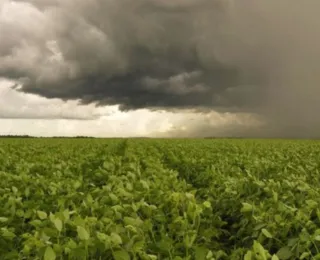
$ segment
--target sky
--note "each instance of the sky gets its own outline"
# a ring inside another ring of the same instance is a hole
[[[191,111],[176,112],[158,111],[150,111],[146,109],[124,112],[119,110],[118,106],[108,106],[96,107],[93,105],[80,105],[75,101],[62,101],[58,99],[49,99],[32,94],[28,94],[16,91],[11,88],[14,82],[2,79],[0,82],[0,135],[22,135],[43,136],[47,137],[54,136],[84,136],[107,137],[126,137],[130,136],[137,137],[178,137],[182,134],[185,137],[197,137],[210,136],[213,129],[216,134],[224,136],[221,130],[234,125],[242,125],[244,120],[253,124],[257,123],[251,118],[242,114],[243,119],[240,121],[241,116],[227,113],[222,114],[210,111],[201,114]],[[202,126],[206,132],[198,133],[193,125]]]
[[[0,134],[26,134],[40,136],[66,136],[85,135],[103,137],[143,136],[164,137],[241,136],[248,137],[319,137],[320,133],[320,97],[320,45],[320,19],[317,11],[320,7],[319,0],[241,0],[90,0],[0,0]]]

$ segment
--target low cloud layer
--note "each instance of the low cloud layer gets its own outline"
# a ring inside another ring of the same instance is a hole
[[[3,80],[0,79],[0,119],[45,119],[56,120],[60,119],[73,120],[94,120],[99,118],[99,117],[108,115],[112,113],[112,109],[98,109],[94,106],[80,106],[74,101],[63,102],[58,99],[49,100],[38,96],[14,91],[10,88],[13,84],[12,82]]]
[[[162,110],[151,111],[147,109],[142,109],[127,111],[119,111],[118,106],[104,106],[96,107],[93,105],[79,105],[74,101],[64,102],[58,99],[48,99],[36,95],[19,92],[10,89],[13,83],[5,80],[0,80],[0,135],[17,135],[50,136],[84,136],[107,137],[193,137],[217,136],[222,137],[232,134],[239,133],[240,127],[256,127],[258,122],[249,115],[226,113],[211,112],[207,110],[198,111],[188,110],[181,111],[177,110],[171,112]]]
[[[0,76],[17,82],[20,86],[17,90],[50,98],[58,98],[64,100],[80,100],[82,104],[119,105],[122,110],[151,109],[207,109],[222,112],[245,113],[264,119],[264,128],[250,129],[246,127],[236,130],[246,135],[313,137],[320,136],[320,118],[317,114],[320,109],[320,65],[320,19],[318,13],[320,2],[316,0],[244,0],[240,1],[232,0],[94,0],[90,1],[80,0],[35,0],[15,1],[3,0],[0,4]],[[197,123],[191,133],[203,132],[204,128]],[[209,124],[204,129],[211,129]]]

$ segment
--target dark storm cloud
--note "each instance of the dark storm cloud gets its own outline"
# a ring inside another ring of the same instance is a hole
[[[170,0],[97,0],[87,1],[37,0],[13,1],[5,0],[0,6],[0,76],[21,82],[21,91],[37,94],[48,98],[75,99],[85,104],[94,103],[100,105],[119,104],[122,110],[145,108],[165,108],[169,109],[190,108],[206,108],[222,111],[247,112],[263,116],[274,133],[286,133],[292,131],[305,134],[316,135],[320,129],[320,119],[317,115],[320,108],[319,95],[320,71],[320,19],[318,13],[320,2],[315,0],[300,1],[296,0]]]
[[[27,23],[35,23],[37,18],[42,24],[35,28],[19,25],[15,20],[0,29],[20,33],[22,37],[16,36],[5,38],[2,49],[8,54],[3,56],[3,68],[0,72],[3,76],[22,81],[22,91],[38,94],[50,98],[79,99],[84,103],[96,102],[101,105],[108,104],[120,104],[123,109],[132,109],[148,107],[212,107],[236,105],[247,105],[247,102],[238,101],[228,89],[241,84],[241,75],[235,66],[222,63],[208,52],[211,39],[206,40],[205,37],[214,37],[223,21],[223,14],[229,11],[220,1],[152,1],[148,0],[128,1],[119,1],[66,2],[58,1],[19,1],[28,4],[24,7],[29,15],[35,15],[36,19],[28,18]],[[21,63],[21,59],[27,59],[31,56],[31,61],[25,61]],[[47,45],[51,40],[51,48]],[[207,27],[211,25],[213,31]]]

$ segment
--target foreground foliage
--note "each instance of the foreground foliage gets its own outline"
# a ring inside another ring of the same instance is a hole
[[[313,141],[239,140],[125,140],[121,139],[105,140],[67,140],[2,139],[0,145],[0,259],[114,259],[118,260],[137,259],[243,259],[247,260],[282,259],[320,259],[320,224],[319,195],[320,143]]]

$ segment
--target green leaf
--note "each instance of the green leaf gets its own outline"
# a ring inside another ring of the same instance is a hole
[[[282,219],[281,215],[276,214],[274,217],[276,222],[279,223],[283,220]]]
[[[2,234],[3,237],[7,239],[12,240],[16,235],[12,232],[6,228],[1,228]]]
[[[209,250],[208,255],[207,253],[206,259],[211,259],[213,256],[213,254],[211,250]]]
[[[266,229],[263,229],[261,230],[264,235],[268,238],[272,238],[273,237],[270,232]]]
[[[140,180],[141,185],[142,183],[143,188],[148,190],[149,188],[149,186],[147,182],[143,180]]]
[[[47,213],[43,211],[37,211],[37,213],[38,217],[42,220],[47,219]]]
[[[222,259],[226,257],[228,257],[228,256],[223,250],[219,250],[216,254],[216,256],[215,254],[216,259]]]
[[[289,247],[284,247],[280,249],[276,254],[279,258],[281,260],[286,260],[291,258],[292,256],[292,252],[291,252]]]
[[[124,242],[122,242],[122,238],[116,233],[112,232],[110,238],[111,238],[111,242],[115,245],[120,245]]]
[[[266,224],[265,223],[261,224],[263,223],[259,224],[253,228],[255,229],[253,230],[260,230],[266,226]]]
[[[77,230],[78,236],[80,239],[81,240],[88,240],[90,236],[89,235],[89,234],[86,229],[80,226],[77,226]]]
[[[34,226],[37,227],[41,226],[42,224],[42,222],[40,220],[36,219],[37,220],[30,221],[29,224]]]
[[[124,227],[134,233],[138,233],[138,232],[137,228],[131,225],[127,225]]]
[[[65,222],[66,220],[67,222],[70,218],[70,213],[68,209],[66,209],[67,210],[64,210],[63,214]]]
[[[319,205],[318,204],[316,201],[312,200],[306,200],[305,202],[307,203],[310,208],[315,208]]]
[[[197,236],[198,235],[194,232],[195,233],[189,232],[191,233],[186,235],[184,240],[185,244],[185,245],[187,248],[191,248]]]
[[[204,203],[203,201],[203,206],[206,208],[211,208],[211,203],[209,201],[205,201]]]
[[[14,250],[12,251],[11,251],[2,255],[3,259],[10,260],[14,260],[19,259],[19,252],[15,250]]]
[[[244,260],[252,260],[252,251],[248,251],[245,255],[244,258]]]
[[[277,255],[273,255],[271,259],[272,260],[279,260],[278,256]]]
[[[25,213],[22,209],[18,209],[16,212],[16,216],[23,218]]]
[[[85,227],[86,222],[84,222],[86,221],[79,216],[76,216],[73,220],[73,221],[75,225]]]
[[[55,216],[55,215],[50,212],[49,217],[50,220],[53,224],[56,217]]]
[[[72,249],[76,249],[78,245],[77,244],[74,240],[73,241],[72,239],[68,241],[66,245],[67,246]]]
[[[251,212],[253,210],[253,206],[251,204],[247,203],[242,203],[243,208],[242,206],[241,211],[242,213]]]
[[[115,194],[111,193],[110,192],[109,196],[113,202],[113,203],[117,203],[119,200],[117,196]]]
[[[292,248],[298,243],[300,239],[298,238],[292,238],[288,240],[287,245],[289,248]]]
[[[204,247],[196,247],[195,250],[195,259],[200,260],[205,260],[206,258],[207,252],[208,254],[208,249]]]
[[[124,217],[123,222],[124,220],[125,225],[138,226],[142,224],[143,222],[139,219],[137,219],[129,217]]]
[[[109,238],[106,234],[99,232],[96,233],[97,238],[101,241],[105,241]]]
[[[73,185],[74,189],[76,189],[76,190],[82,186],[82,183],[78,180],[76,181],[75,181]]]
[[[260,256],[261,260],[267,260],[267,258],[265,250],[261,244],[259,242],[255,241],[254,240],[253,248],[255,253],[258,253]]]
[[[129,260],[131,259],[129,254],[127,254],[129,253],[123,250],[117,250],[119,251],[114,251],[113,254],[114,260]]]
[[[50,246],[46,248],[44,255],[44,260],[54,260],[56,259],[56,255],[53,249],[52,250],[52,246],[51,248]]]
[[[135,252],[142,251],[145,245],[145,242],[142,240],[140,241],[135,242],[133,246],[132,247],[133,251]]]
[[[158,248],[160,251],[161,252],[166,252],[166,253],[170,251],[170,249],[172,246],[171,240],[169,238],[165,238],[165,236],[163,239],[158,242],[156,243],[158,244],[156,244]]]
[[[8,221],[9,219],[5,217],[0,217],[0,223],[4,223]]]
[[[30,189],[28,186],[25,190],[25,196],[28,197],[29,197],[30,193]]]
[[[278,193],[274,191],[273,192],[273,198],[275,202],[278,202]]]
[[[299,259],[301,260],[309,258],[310,254],[309,252],[305,252],[303,253],[302,253]]]
[[[63,225],[61,220],[57,218],[58,219],[54,219],[54,223],[53,221],[55,228],[56,226],[56,228],[60,233],[62,231]]]

